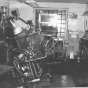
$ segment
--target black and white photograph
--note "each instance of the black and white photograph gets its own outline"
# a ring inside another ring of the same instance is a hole
[[[88,88],[88,0],[0,0],[0,88],[85,88],[83,87]]]

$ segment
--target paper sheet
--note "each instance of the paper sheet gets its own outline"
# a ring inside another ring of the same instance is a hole
[[[71,38],[77,38],[77,34],[71,34]]]
[[[73,52],[70,52],[70,59],[74,59],[74,55]]]

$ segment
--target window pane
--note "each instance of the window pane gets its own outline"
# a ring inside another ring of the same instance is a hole
[[[61,33],[61,36],[64,36],[65,34],[66,33]]]
[[[59,15],[58,14],[57,19],[61,19],[61,15]]]
[[[60,29],[61,28],[61,24],[57,24],[57,28]]]
[[[62,14],[66,14],[66,11],[64,10],[63,9]]]
[[[64,28],[65,28],[65,24],[62,24],[61,27]]]
[[[61,24],[61,20],[57,20],[57,23],[60,24]]]
[[[62,15],[62,19],[66,19],[66,15]]]
[[[62,20],[62,24],[63,22],[65,25],[66,20]]]
[[[58,14],[61,14],[61,11],[58,11]]]
[[[65,29],[61,29],[61,32],[65,32]]]
[[[41,22],[50,22],[50,16],[48,15],[41,15]]]

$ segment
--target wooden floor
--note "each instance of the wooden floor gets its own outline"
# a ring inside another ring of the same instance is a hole
[[[13,81],[16,80],[9,77],[8,76],[8,75],[1,76],[0,81],[0,88],[59,88],[57,87],[61,88],[60,87],[64,88],[68,87],[66,88],[71,87],[88,87],[88,62],[87,62],[83,60],[82,60],[79,62],[76,61],[78,60],[67,60],[69,61],[62,62],[55,65],[52,65],[50,69],[52,76],[50,80],[48,77],[44,76],[41,80],[41,81],[35,83],[31,83],[25,84],[18,86],[17,87],[13,86]]]

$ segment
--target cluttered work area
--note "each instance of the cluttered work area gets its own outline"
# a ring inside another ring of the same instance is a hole
[[[45,1],[41,0],[1,0],[0,3],[0,88],[55,88],[64,87],[62,88],[69,87],[88,87],[88,7],[87,0],[80,1],[78,0],[77,1],[73,0],[73,2],[70,2],[70,0],[55,1],[49,0]]]

